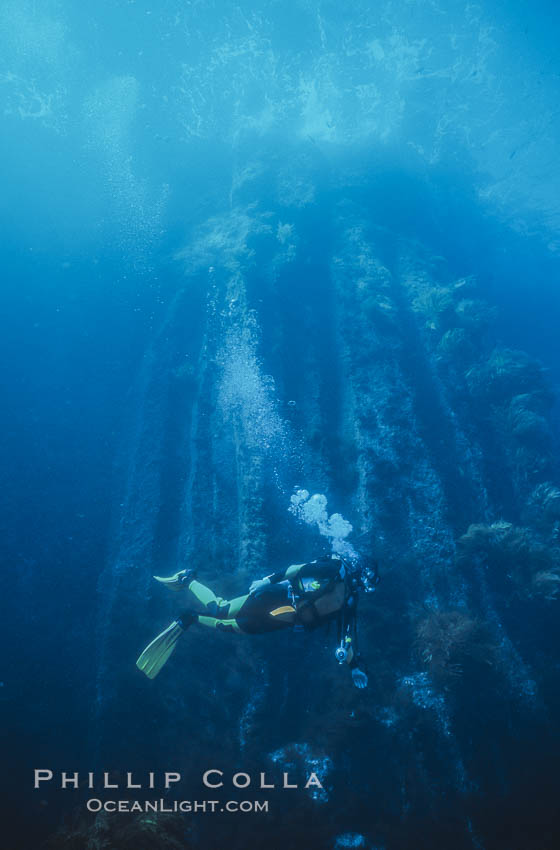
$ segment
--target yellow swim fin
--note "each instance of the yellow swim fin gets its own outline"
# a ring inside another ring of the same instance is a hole
[[[136,665],[148,678],[152,679],[156,677],[174,650],[179,638],[183,633],[184,629],[177,621],[174,621],[146,647],[137,660]]]
[[[177,591],[187,588],[188,584],[194,577],[194,570],[184,569],[169,577],[153,576],[155,580],[163,584],[168,588],[172,590]]]

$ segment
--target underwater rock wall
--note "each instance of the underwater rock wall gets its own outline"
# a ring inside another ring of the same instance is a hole
[[[330,763],[325,828],[340,810],[347,811],[347,831],[404,847],[411,829],[429,834],[443,809],[455,823],[440,823],[441,837],[459,847],[481,847],[471,796],[504,782],[506,753],[532,716],[541,724],[546,712],[537,677],[545,647],[531,648],[512,613],[512,606],[554,603],[560,578],[558,490],[554,486],[553,442],[548,421],[552,398],[541,367],[525,354],[500,348],[491,328],[496,307],[485,304],[474,279],[451,277],[443,260],[419,245],[371,222],[368,207],[335,197],[319,222],[310,201],[298,197],[274,212],[238,207],[208,221],[178,258],[187,278],[148,354],[131,403],[131,426],[124,440],[112,559],[100,583],[100,667],[95,737],[98,756],[109,751],[119,725],[122,752],[136,753],[139,738],[166,768],[209,758],[234,765],[240,748],[257,764],[281,751]],[[361,645],[369,664],[370,687],[365,694],[355,691],[334,662],[331,637],[314,633],[303,644],[292,636],[248,642],[210,633],[188,634],[155,684],[143,680],[132,665],[140,649],[177,614],[177,604],[150,577],[190,562],[222,596],[241,593],[252,579],[321,551],[325,543],[301,527],[287,509],[294,486],[322,493],[354,524],[353,543],[365,557],[379,557],[384,580],[376,596],[362,600]],[[132,698],[149,707],[122,728],[123,705]],[[481,753],[476,740],[484,735],[493,738],[492,752]],[[180,717],[188,717],[189,735],[176,737]]]

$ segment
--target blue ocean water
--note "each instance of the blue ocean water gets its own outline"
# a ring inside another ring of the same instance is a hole
[[[192,847],[251,846],[405,848],[554,848],[560,835],[554,797],[558,748],[558,582],[560,578],[558,441],[560,215],[558,9],[554,3],[437,0],[358,2],[100,2],[90,7],[57,0],[5,0],[0,7],[0,133],[2,249],[2,537],[5,562],[0,710],[5,731],[5,847],[86,847],[97,822],[84,812],[85,791],[32,790],[33,769],[100,771],[182,770],[191,796],[203,769],[323,771],[325,794],[275,795],[269,816],[124,823],[131,835],[107,834],[108,846]],[[133,664],[142,648],[177,615],[177,607],[151,579],[192,563],[220,595],[241,594],[253,579],[343,545],[380,563],[382,582],[360,608],[360,633],[370,681],[366,694],[358,693],[334,662],[332,634],[269,636],[253,642],[190,632],[153,684]],[[295,492],[320,496],[318,514],[289,511]]]

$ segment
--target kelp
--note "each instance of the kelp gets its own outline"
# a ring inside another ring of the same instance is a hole
[[[534,530],[528,527],[519,527],[503,520],[489,524],[480,523],[471,525],[465,534],[460,537],[457,544],[457,563],[463,567],[479,563],[494,575],[506,578],[513,583],[518,594],[524,597],[542,596],[549,599],[557,597],[557,582],[560,578],[560,548],[552,541],[544,539]]]
[[[510,349],[496,347],[488,357],[466,371],[466,379],[469,390],[474,397],[480,400],[485,400],[493,404],[502,404],[509,401],[518,394],[545,389],[544,370],[540,363],[524,352]]]
[[[467,666],[485,664],[494,666],[496,659],[496,645],[491,639],[489,631],[479,620],[462,611],[455,610],[445,611],[432,610],[416,624],[415,650],[421,662],[427,669],[433,681],[443,686],[448,686],[452,680],[463,676]]]

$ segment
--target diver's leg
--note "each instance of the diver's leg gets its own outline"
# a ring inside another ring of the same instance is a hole
[[[193,594],[196,599],[204,605],[210,615],[217,616],[222,613],[229,615],[228,607],[230,604],[228,601],[216,596],[212,590],[198,581],[194,579],[188,583],[187,589]]]
[[[216,629],[220,631],[233,631],[240,634],[242,630],[241,630],[237,622],[234,618],[222,619],[212,617],[203,615],[197,615],[196,619],[199,624],[207,627]]]
[[[202,615],[196,615],[196,621],[201,625],[211,628],[222,630],[234,631],[238,633],[244,631],[240,627],[236,617],[238,613],[248,598],[248,594],[235,598],[228,602],[215,597],[218,612],[223,613],[224,617],[217,617]],[[205,604],[209,611],[214,603],[212,599],[208,605],[198,595],[198,587],[196,596]],[[201,585],[199,587],[211,594],[213,592]],[[196,582],[197,586],[200,583]]]
[[[287,595],[285,589],[280,589],[272,593],[254,595],[248,594],[235,598],[229,602],[222,600],[216,599],[210,590],[199,584],[201,590],[211,594],[215,598],[205,605],[209,611],[214,604],[218,612],[224,616],[196,615],[195,621],[204,626],[222,631],[233,631],[237,633],[264,633],[291,626],[293,617],[288,614],[288,622],[282,616],[286,607],[278,607],[279,603],[285,602]],[[201,599],[198,595],[199,587],[196,596],[205,604],[206,593]],[[287,606],[293,615],[294,610],[291,606]]]
[[[188,609],[183,612],[144,649],[137,661],[137,666],[148,678],[152,679],[156,677],[174,650],[181,635],[193,624],[197,622],[201,625],[223,631],[232,631],[240,634],[242,630],[234,618],[217,618],[198,614]]]
[[[184,569],[169,578],[154,576],[156,580],[173,590],[188,589],[198,601],[202,603],[210,615],[219,619],[221,614],[225,618],[234,618],[247,598],[247,595],[229,601],[215,595],[212,590],[195,579],[193,570]]]
[[[236,618],[240,610],[248,598],[250,594],[245,594],[245,595],[237,597],[233,599],[228,602],[223,602],[223,606],[229,606],[227,610],[227,618]]]

